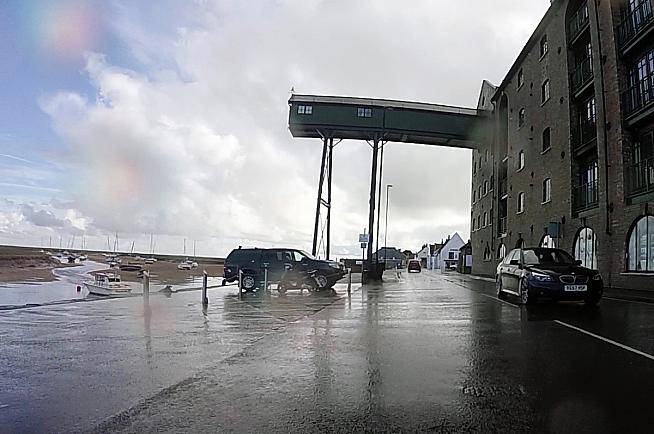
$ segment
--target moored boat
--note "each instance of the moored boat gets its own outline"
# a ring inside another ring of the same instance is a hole
[[[107,296],[119,297],[129,295],[132,289],[129,285],[121,282],[120,275],[116,274],[100,273],[96,273],[93,281],[83,282],[91,294]]]

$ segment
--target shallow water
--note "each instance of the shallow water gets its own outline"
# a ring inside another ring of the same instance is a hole
[[[91,261],[86,261],[80,265],[75,267],[54,268],[53,273],[57,280],[49,282],[45,282],[33,279],[18,283],[0,283],[0,308],[4,308],[37,304],[45,304],[99,298],[90,294],[82,282],[92,279],[89,273],[107,268],[107,264]],[[181,278],[178,284],[171,285],[174,291],[202,287],[202,277],[185,276]],[[167,286],[156,279],[152,278],[150,284],[150,292],[156,292]],[[131,295],[142,294],[142,284],[134,282],[124,282],[133,287]],[[220,285],[222,279],[211,276],[208,280],[208,286]],[[81,286],[81,290],[77,292],[77,286]]]

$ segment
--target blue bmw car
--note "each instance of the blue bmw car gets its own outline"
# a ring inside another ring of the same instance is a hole
[[[508,293],[519,297],[523,304],[532,304],[541,298],[545,298],[556,301],[583,301],[588,305],[594,306],[598,304],[602,296],[603,290],[603,283],[602,278],[598,271],[589,269],[581,266],[581,261],[575,261],[572,256],[563,250],[548,248],[525,248],[512,250],[498,266],[496,276],[496,288],[498,298],[504,299]]]

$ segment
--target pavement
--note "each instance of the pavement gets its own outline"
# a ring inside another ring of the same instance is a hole
[[[607,298],[595,309],[576,303],[542,304],[526,307],[495,298],[493,282],[464,276],[424,271],[419,274],[388,275],[384,285],[357,288],[348,296],[344,284],[325,294],[245,295],[240,301],[231,287],[210,290],[210,305],[203,310],[198,292],[188,292],[151,298],[149,309],[137,298],[41,307],[0,312],[0,432],[167,432],[284,433],[288,432],[477,433],[510,432],[576,433],[649,432],[654,423],[654,304]]]

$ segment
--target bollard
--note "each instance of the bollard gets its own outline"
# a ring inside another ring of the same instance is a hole
[[[239,268],[237,272],[238,274],[238,280],[239,298],[243,297],[242,296],[242,270]]]
[[[149,282],[150,276],[148,271],[144,271],[143,276],[143,294],[144,304],[147,308],[149,305]]]
[[[267,264],[264,264],[264,292],[267,292],[268,290],[268,269]]]
[[[348,295],[351,294],[352,278],[352,269],[350,268],[348,268],[348,285],[347,289]]]
[[[203,306],[207,306],[209,303],[207,292],[208,274],[205,269],[203,272],[202,289],[202,302]]]

